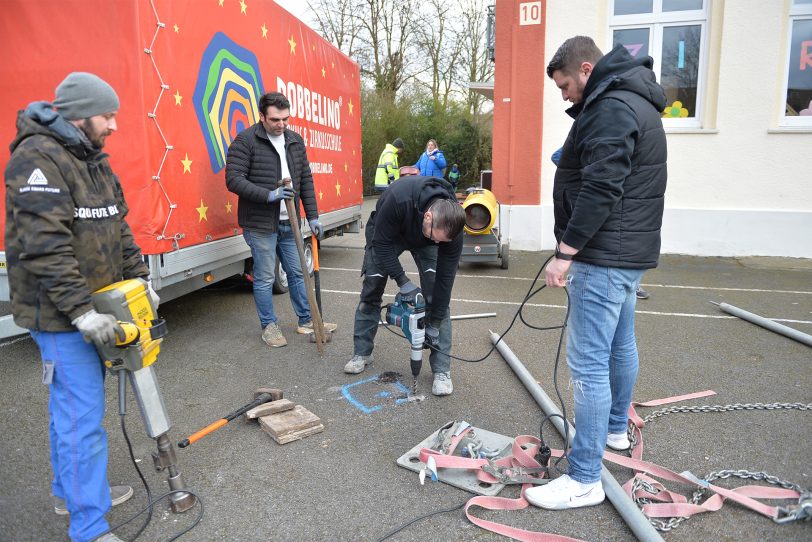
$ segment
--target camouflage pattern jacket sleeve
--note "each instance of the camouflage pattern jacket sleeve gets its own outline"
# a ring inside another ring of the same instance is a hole
[[[16,324],[22,327],[47,331],[73,330],[71,321],[92,308],[89,293],[124,278],[145,277],[149,274],[124,218],[127,211],[119,184],[103,153],[86,156],[81,149],[69,148],[56,138],[42,133],[35,133],[16,144],[5,173],[6,191],[6,226],[5,237],[12,310]]]

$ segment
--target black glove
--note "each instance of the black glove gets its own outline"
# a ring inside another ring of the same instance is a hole
[[[294,196],[294,190],[289,186],[282,186],[270,192],[268,196],[267,203],[273,203],[283,199],[292,199]]]
[[[309,220],[309,225],[312,233],[318,240],[322,240],[323,227],[318,218]]]
[[[425,329],[424,340],[424,348],[437,349],[439,348],[439,329],[433,325],[429,324]]]
[[[400,287],[400,298],[403,303],[408,303],[414,306],[416,296],[422,293],[421,289],[409,280]]]
[[[392,181],[393,183],[395,179],[394,174],[389,174],[388,176],[388,180],[391,184]]]

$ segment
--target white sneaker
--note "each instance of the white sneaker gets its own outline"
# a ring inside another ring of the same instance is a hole
[[[450,395],[453,391],[453,385],[450,376],[450,372],[441,372],[439,373],[435,373],[432,388],[432,393],[436,396],[443,396]]]
[[[373,363],[373,357],[371,353],[369,356],[354,355],[351,359],[344,367],[344,372],[348,374],[358,374],[364,371],[365,367]]]
[[[556,510],[560,510],[597,505],[604,501],[605,494],[600,481],[589,484],[580,483],[565,474],[546,484],[533,487],[525,492],[525,498],[533,505],[542,508]]]
[[[625,433],[609,433],[607,439],[607,447],[615,451],[623,451],[627,450],[631,447],[631,443],[628,438],[628,434],[624,432]]]

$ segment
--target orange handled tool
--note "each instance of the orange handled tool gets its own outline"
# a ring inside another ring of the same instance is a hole
[[[282,397],[275,397],[270,393],[259,393],[253,401],[229,414],[225,417],[220,419],[206,427],[196,432],[187,438],[178,443],[178,448],[184,448],[197,441],[225,425],[230,421],[253,408],[268,402],[281,398]]]

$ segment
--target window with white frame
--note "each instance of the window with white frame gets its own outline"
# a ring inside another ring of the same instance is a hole
[[[784,104],[781,123],[784,126],[795,126],[812,128],[812,0],[792,0],[789,15],[786,75],[784,82]]]
[[[702,126],[702,97],[704,93],[705,68],[708,44],[707,27],[710,0],[609,0],[609,26],[612,47],[622,43],[635,58],[650,56],[655,60],[653,68],[667,95],[667,105],[663,112],[664,126],[671,127],[698,128]]]

